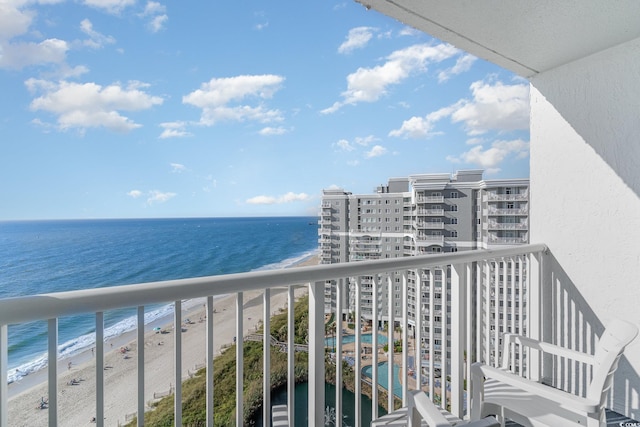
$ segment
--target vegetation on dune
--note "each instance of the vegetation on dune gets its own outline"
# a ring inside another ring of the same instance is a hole
[[[236,402],[236,343],[214,359],[214,426],[235,426]],[[263,364],[263,342],[245,341],[244,346],[244,388],[243,415],[244,425],[251,425],[262,408]],[[202,368],[191,378],[182,383],[182,420],[184,426],[204,426],[206,418],[206,371]],[[145,425],[153,427],[169,427],[174,425],[174,395],[169,395],[153,404],[153,409],[145,413]],[[287,381],[287,354],[272,346],[271,351],[271,390],[286,386]],[[302,297],[294,306],[295,344],[306,344],[308,339],[308,297]],[[287,312],[284,310],[271,318],[271,334],[277,341],[286,342],[288,333],[287,322]],[[307,382],[308,377],[308,352],[295,352],[295,383]],[[343,361],[343,387],[355,392],[355,373],[352,367]],[[335,385],[336,366],[334,362],[328,360],[325,366],[325,381]],[[371,397],[371,387],[363,382],[362,393]],[[381,390],[380,401],[386,410],[386,392]],[[133,427],[137,424],[135,418],[127,426]]]
[[[214,359],[214,426],[228,426],[235,425],[236,402],[235,394],[236,380],[236,346],[235,343]],[[244,389],[243,414],[244,424],[249,425],[262,406],[263,362],[263,342],[246,341],[243,348]],[[205,425],[206,415],[206,370],[201,368],[195,376],[182,383],[182,418],[184,426],[194,426]],[[170,395],[156,402],[153,409],[145,413],[145,425],[155,427],[174,426],[174,396]],[[271,347],[271,384],[272,390],[287,384],[287,355],[275,347]],[[301,344],[306,343],[308,332],[308,298],[304,297],[294,304],[295,322],[295,342]],[[271,318],[271,333],[278,341],[287,342],[287,311],[283,311]],[[298,351],[295,355],[295,383],[307,381],[308,365],[307,353]],[[137,420],[133,420],[128,426],[135,426]]]

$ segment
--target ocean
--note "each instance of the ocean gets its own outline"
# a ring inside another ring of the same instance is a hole
[[[0,298],[194,277],[283,268],[293,265],[317,253],[317,217],[264,217],[256,218],[125,219],[117,220],[0,221]],[[46,366],[47,322],[42,321],[9,326],[9,383]],[[95,318],[92,314],[59,318],[59,352],[61,358],[77,354],[95,345]],[[115,337],[136,327],[135,308],[105,312],[105,338]],[[145,324],[173,313],[169,304],[146,308]]]

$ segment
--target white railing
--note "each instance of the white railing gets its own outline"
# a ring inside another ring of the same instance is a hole
[[[294,287],[304,285],[309,289],[309,425],[322,425],[324,421],[324,368],[325,358],[324,329],[325,286],[335,286],[335,313],[345,313],[344,301],[354,300],[355,324],[355,348],[362,348],[363,313],[362,294],[363,283],[368,282],[366,307],[374,332],[382,319],[394,318],[400,324],[401,332],[394,334],[394,327],[387,328],[387,341],[402,338],[402,351],[397,355],[389,345],[388,358],[401,366],[401,400],[407,405],[408,390],[419,384],[442,406],[461,419],[470,407],[470,395],[465,388],[465,379],[470,377],[471,361],[494,362],[500,354],[500,334],[504,332],[522,333],[535,338],[562,331],[571,326],[557,318],[563,310],[542,304],[543,277],[551,277],[546,246],[539,244],[492,250],[483,250],[265,271],[30,296],[0,300],[0,427],[8,426],[8,325],[45,319],[49,321],[48,360],[56,360],[58,355],[58,318],[83,313],[94,313],[96,326],[96,418],[98,427],[104,425],[104,342],[104,311],[137,306],[138,318],[138,363],[137,390],[132,391],[137,401],[138,425],[142,425],[145,406],[144,394],[144,306],[161,303],[174,302],[174,325],[181,325],[182,300],[206,297],[206,365],[207,403],[206,425],[213,426],[213,342],[216,329],[213,313],[213,296],[236,294],[236,336],[243,336],[243,292],[263,290],[265,349],[270,345],[270,289],[288,288],[288,331],[294,331],[293,318]],[[182,424],[182,355],[181,334],[174,334],[175,426]],[[57,364],[50,364],[48,373],[49,425],[56,426],[64,411],[57,403]],[[520,355],[520,370],[531,377],[551,376],[558,383],[558,374],[541,365],[531,356]],[[293,335],[289,334],[287,343],[288,365],[288,406],[290,425],[293,425],[294,389]],[[236,424],[242,425],[243,378],[242,363],[236,363]],[[410,320],[407,305],[410,291],[417,307],[429,307],[422,315]],[[380,359],[377,351],[373,351],[367,360],[355,357],[355,372],[361,372],[365,362],[377,366]],[[263,414],[264,425],[270,425],[269,383],[265,382],[262,387],[265,398]],[[336,355],[342,355],[343,324],[336,321]],[[342,388],[336,387],[337,417],[342,418]],[[378,417],[378,387],[372,387],[374,419]],[[491,301],[503,298],[503,310],[491,310]],[[356,398],[356,426],[361,424],[361,402]],[[362,377],[356,374],[356,396],[362,391]],[[236,345],[236,360],[243,360],[243,345]],[[393,311],[398,297],[403,311],[399,317]],[[388,379],[396,380],[392,363],[388,363]],[[378,384],[378,369],[372,369],[371,384]],[[371,347],[377,350],[379,339],[377,333],[373,333]],[[342,384],[342,369],[336,369],[336,384]],[[264,372],[270,372],[270,359],[264,357]],[[412,375],[408,363],[411,352],[415,361]],[[389,312],[381,313],[378,305],[383,301]],[[351,287],[356,298],[344,298]],[[442,275],[440,287],[435,283],[436,273]],[[393,393],[389,393],[388,404],[393,407]],[[335,357],[336,363],[340,363],[343,357]],[[440,312],[435,307],[448,307]],[[521,301],[517,305],[507,301]]]

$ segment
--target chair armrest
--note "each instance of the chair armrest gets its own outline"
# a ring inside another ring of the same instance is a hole
[[[418,391],[410,391],[409,408],[418,412],[422,419],[426,422],[428,427],[451,427],[452,425],[443,415],[427,396],[424,392]],[[462,427],[500,427],[500,424],[495,417],[487,417],[479,420],[464,422],[455,425]],[[414,418],[412,427],[416,427],[420,425],[420,421]],[[409,415],[411,417],[415,414],[411,411]]]
[[[471,368],[472,376],[476,378],[494,379],[503,383],[544,398],[558,403],[561,405],[577,411],[589,413],[595,413],[599,411],[599,402],[571,394],[566,392],[519,376],[505,370],[492,367],[479,363],[474,363]],[[484,386],[482,384],[472,383],[472,387]]]
[[[417,411],[423,420],[425,420],[429,427],[451,427],[451,425],[436,406],[431,401],[423,391],[411,391],[409,394],[409,408]],[[413,417],[413,411],[410,412],[409,417]],[[419,422],[416,426],[420,426]]]
[[[593,365],[595,364],[594,357],[591,355],[562,347],[549,343],[544,342],[520,335],[510,334],[504,334],[503,338],[505,343],[517,343],[524,346],[558,356],[568,358],[572,360]]]

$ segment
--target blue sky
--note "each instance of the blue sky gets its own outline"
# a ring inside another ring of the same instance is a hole
[[[529,85],[524,79],[351,1],[233,1],[145,2],[133,0],[0,0],[0,219],[122,218],[317,215],[322,188],[341,187],[354,193],[368,193],[389,178],[418,173],[441,173],[464,169],[485,169],[485,179],[529,177]]]

